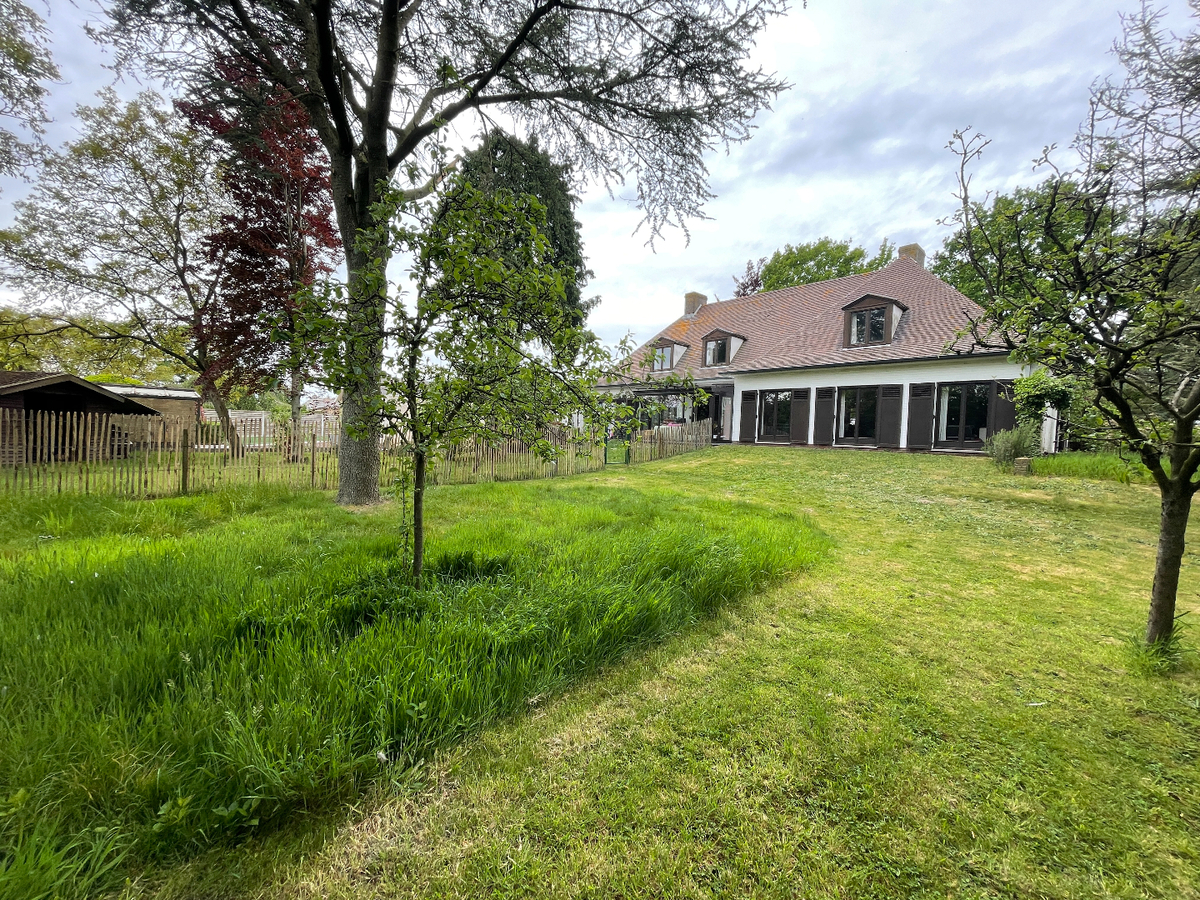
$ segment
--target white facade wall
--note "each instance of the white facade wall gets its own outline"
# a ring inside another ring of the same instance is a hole
[[[815,389],[825,387],[849,387],[894,384],[903,385],[900,444],[901,449],[907,447],[909,385],[916,383],[939,383],[1002,380],[1013,380],[1031,373],[1033,367],[1010,362],[1004,355],[978,358],[951,357],[946,359],[921,362],[906,362],[741,374],[733,375],[734,391],[732,441],[739,442],[741,429],[741,408],[743,391],[810,389],[809,418],[807,429],[808,444],[812,443],[816,410]]]

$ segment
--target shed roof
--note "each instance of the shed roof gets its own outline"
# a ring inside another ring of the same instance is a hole
[[[72,374],[34,371],[0,371],[0,396],[31,392],[35,392],[42,389],[68,385],[83,393],[89,392],[110,403],[122,413],[142,415],[160,415],[159,411],[143,404],[132,398],[123,396]]]

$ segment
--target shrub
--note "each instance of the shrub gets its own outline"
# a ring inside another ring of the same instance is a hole
[[[1033,457],[1041,455],[1041,431],[1039,426],[1031,423],[1025,423],[1012,429],[998,432],[987,438],[984,445],[985,452],[990,456],[997,467],[1004,471],[1011,471],[1015,459],[1022,457]]]

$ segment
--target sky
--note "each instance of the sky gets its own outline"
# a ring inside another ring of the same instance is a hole
[[[676,229],[649,247],[631,183],[611,197],[601,186],[585,187],[577,213],[593,279],[585,293],[602,298],[589,323],[609,343],[629,334],[643,342],[683,313],[683,294],[693,290],[727,300],[748,259],[768,256],[780,247],[828,236],[852,241],[874,251],[885,238],[897,245],[918,242],[932,257],[950,231],[938,221],[954,211],[956,159],[945,147],[955,129],[974,127],[993,141],[975,170],[973,190],[1007,191],[1042,179],[1031,163],[1049,143],[1066,147],[1086,114],[1090,86],[1119,69],[1111,48],[1121,31],[1120,13],[1134,11],[1136,0],[811,0],[770,23],[754,50],[753,60],[793,85],[756,122],[751,140],[709,157],[710,187],[717,196],[704,208],[708,219],[690,224],[690,242]],[[47,19],[63,81],[50,89],[51,143],[76,136],[73,108],[113,81],[106,52],[85,36],[82,23],[100,16],[89,0],[52,0]],[[10,203],[24,191],[21,184],[7,181],[0,196],[0,224],[11,220]],[[1163,3],[1170,27],[1188,27],[1186,0]],[[115,85],[120,95],[131,96],[140,86],[128,81]]]

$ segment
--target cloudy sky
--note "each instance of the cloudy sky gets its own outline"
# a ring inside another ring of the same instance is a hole
[[[578,210],[590,264],[596,275],[588,291],[603,298],[591,322],[604,339],[614,340],[629,332],[642,341],[682,313],[683,293],[694,289],[726,300],[747,259],[768,255],[779,247],[828,235],[875,249],[884,238],[898,244],[918,242],[932,255],[948,232],[937,221],[952,211],[955,159],[944,147],[954,129],[972,126],[993,139],[974,181],[977,187],[1003,190],[1039,179],[1030,164],[1047,143],[1067,144],[1085,113],[1090,85],[1117,68],[1110,49],[1121,28],[1119,14],[1134,10],[1136,0],[812,0],[772,23],[755,52],[756,60],[794,85],[759,121],[752,140],[708,160],[715,198],[707,207],[708,220],[693,224],[690,243],[671,231],[652,250],[636,229],[641,217],[631,201],[633,186],[611,198],[604,189],[588,189]],[[64,82],[52,90],[52,142],[74,136],[73,108],[112,80],[104,53],[83,35],[82,22],[99,18],[87,1],[52,0],[48,20]],[[1187,27],[1185,0],[1167,0],[1168,20],[1177,27]],[[9,203],[22,192],[19,184],[7,183],[0,199],[0,223],[9,219]],[[138,86],[125,84],[119,92],[130,95]]]

